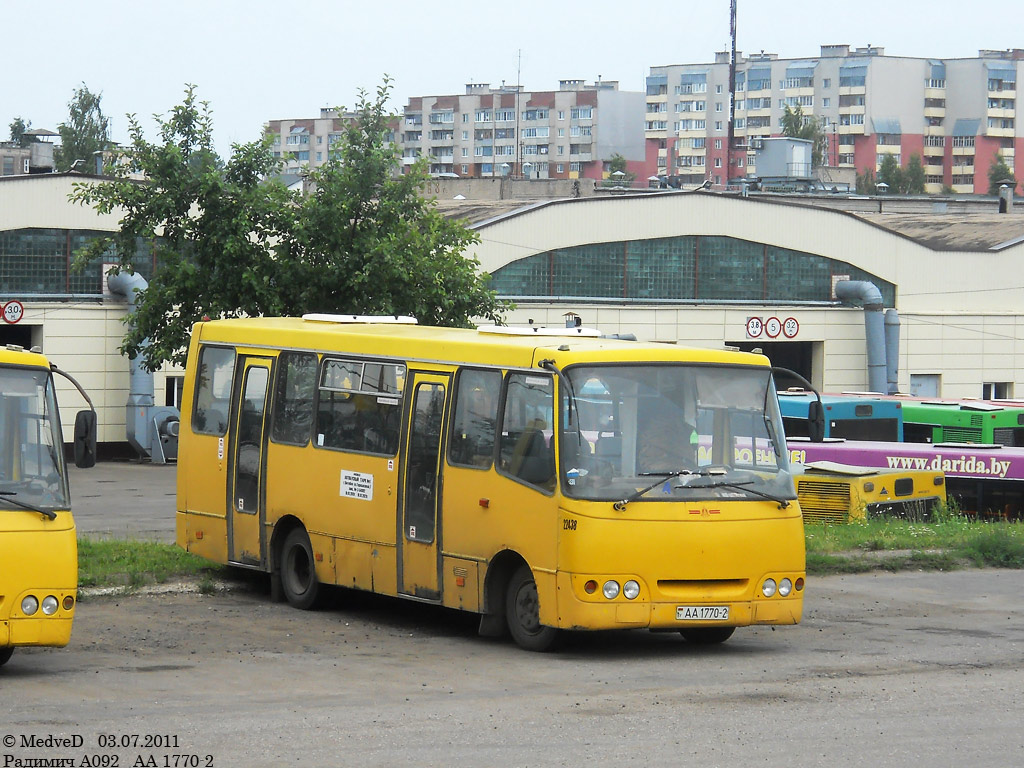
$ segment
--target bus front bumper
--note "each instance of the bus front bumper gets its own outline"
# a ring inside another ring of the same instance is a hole
[[[43,617],[30,617],[14,618],[0,622],[0,647],[13,646],[33,646],[62,647],[67,645],[70,639],[73,621],[72,617],[41,616]]]
[[[785,597],[746,599],[713,599],[666,601],[652,601],[646,593],[634,600],[628,600],[621,595],[611,600],[604,599],[599,592],[585,601],[576,596],[573,587],[573,578],[568,574],[560,572],[557,576],[558,588],[558,628],[593,630],[628,628],[648,628],[654,630],[684,630],[692,627],[770,625],[789,625],[799,623],[802,617],[803,591],[797,592]]]

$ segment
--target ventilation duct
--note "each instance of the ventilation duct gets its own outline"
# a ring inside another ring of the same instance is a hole
[[[155,406],[153,374],[142,366],[140,357],[129,359],[129,395],[126,407],[126,439],[143,458],[149,457],[154,463],[166,463],[177,458],[178,431],[180,414],[176,407]],[[147,280],[137,273],[121,272],[115,275],[108,276],[107,283],[111,292],[126,298],[131,308],[129,313],[135,313],[137,294],[148,287]]]
[[[843,280],[836,283],[835,292],[837,298],[843,301],[864,307],[865,334],[867,349],[867,363],[868,387],[872,392],[888,393],[886,351],[886,336],[884,326],[882,294],[872,282]]]

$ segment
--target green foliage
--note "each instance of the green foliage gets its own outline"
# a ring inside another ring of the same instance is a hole
[[[1003,182],[1010,181],[1012,188],[1016,189],[1017,183],[1013,171],[1006,163],[1001,154],[997,154],[994,161],[990,166],[988,172],[989,188],[988,195],[998,195]]]
[[[823,128],[823,122],[816,117],[803,115],[802,108],[798,105],[794,108],[790,108],[787,104],[781,119],[782,136],[805,139],[812,141],[812,167],[817,168],[822,165],[827,151],[827,136]]]
[[[889,193],[900,193],[903,187],[903,171],[893,154],[885,154],[882,158],[878,170],[876,186],[883,183],[887,185]]]
[[[72,199],[92,206],[102,213],[121,212],[120,230],[110,237],[95,240],[75,258],[79,266],[113,252],[120,270],[136,271],[137,242],[152,242],[160,267],[136,302],[136,311],[126,318],[128,329],[120,349],[132,358],[142,354],[144,367],[155,371],[166,360],[183,365],[192,325],[204,316],[219,317],[281,313],[284,308],[275,280],[282,268],[276,261],[273,245],[290,228],[292,198],[282,185],[262,181],[277,165],[265,141],[234,146],[232,158],[223,166],[213,149],[211,118],[208,105],[197,101],[193,85],[186,88],[184,104],[175,108],[167,119],[158,118],[161,144],[148,143],[134,114],[129,116],[131,145],[117,152],[107,170],[113,181],[76,183]]]
[[[29,136],[25,134],[31,127],[31,121],[25,121],[21,116],[14,118],[9,127],[10,131],[10,141],[17,143],[22,148],[26,147],[37,140],[34,136]]]
[[[920,194],[924,193],[925,173],[920,157],[915,154],[910,157],[906,167],[901,167],[895,156],[887,153],[882,158],[878,172],[877,183],[884,183],[888,185],[888,192],[898,194]]]
[[[79,563],[79,587],[138,587],[146,584],[166,582],[173,579],[200,576],[207,580],[212,580],[212,576],[224,570],[175,546],[153,542],[114,540],[96,540],[85,538],[78,541]]]
[[[110,138],[109,119],[102,114],[101,103],[102,94],[93,94],[83,82],[80,88],[75,89],[73,98],[69,103],[69,122],[59,124],[58,129],[62,144],[55,149],[55,162],[58,171],[64,172],[70,169],[77,160],[84,161],[89,172],[95,172],[95,153],[106,151],[110,146]]]
[[[865,170],[863,174],[857,174],[856,179],[855,187],[857,194],[875,194],[876,190],[876,181],[874,171],[870,168]]]
[[[461,255],[477,238],[462,224],[439,215],[433,202],[417,194],[428,179],[424,162],[401,176],[395,147],[388,141],[390,116],[384,109],[391,86],[387,78],[372,101],[361,93],[358,117],[347,126],[325,165],[309,174],[314,192],[303,200],[272,178],[280,166],[271,151],[271,139],[234,146],[231,158],[223,164],[214,151],[209,105],[196,99],[194,85],[186,88],[184,103],[159,122],[160,143],[149,143],[134,116],[129,116],[131,144],[107,167],[113,181],[78,183],[71,198],[105,213],[121,212],[120,230],[111,237],[96,240],[75,258],[78,265],[115,254],[119,269],[134,270],[139,242],[152,242],[160,266],[138,299],[121,350],[130,356],[142,355],[145,368],[155,371],[165,360],[183,364],[192,325],[203,318],[331,312],[369,314],[411,314],[426,324],[465,325],[472,316],[497,320],[506,308],[477,272],[478,263]]]
[[[808,525],[805,530],[808,572],[820,574],[835,573],[855,573],[867,570],[950,570],[966,566],[1024,568],[1024,522],[988,522],[978,521],[958,513],[953,504],[936,512],[933,522],[925,523],[883,518],[842,525]]]
[[[608,181],[614,185],[630,186],[636,180],[636,174],[627,170],[627,159],[619,153],[615,153],[607,162],[608,170],[610,177]],[[615,177],[616,173],[622,174]]]
[[[923,194],[926,180],[926,174],[920,156],[914,154],[911,155],[903,172],[903,188],[902,190],[904,194]]]
[[[387,77],[372,98],[361,91],[356,118],[348,124],[326,163],[310,173],[309,180],[315,191],[300,203],[295,227],[284,245],[295,272],[286,306],[291,312],[333,312],[363,314],[409,314],[429,325],[466,326],[471,316],[497,321],[506,308],[477,273],[478,262],[461,254],[479,238],[461,223],[441,216],[433,202],[420,194],[428,179],[426,159],[401,172],[396,146],[389,141],[390,124],[395,118],[385,110],[391,87]]]

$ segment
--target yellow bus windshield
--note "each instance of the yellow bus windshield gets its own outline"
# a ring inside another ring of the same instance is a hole
[[[67,509],[69,505],[68,485],[63,457],[63,443],[52,379],[48,371],[44,369],[2,366],[0,372],[0,506],[4,508],[28,507],[43,510]]]
[[[649,488],[636,501],[743,499],[765,494],[786,501],[796,497],[771,377],[767,369],[737,366],[671,364],[627,365],[575,365],[564,370],[570,386],[562,388],[561,475],[566,496],[597,501],[628,499],[640,488]]]

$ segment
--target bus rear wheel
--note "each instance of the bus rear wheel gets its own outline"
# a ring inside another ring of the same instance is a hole
[[[3,666],[11,657],[14,651],[14,646],[9,646],[11,647],[0,648],[0,666]]]
[[[281,585],[285,598],[293,607],[303,610],[311,609],[316,602],[319,591],[319,584],[316,575],[312,548],[307,534],[303,528],[296,528],[287,535],[282,548],[281,559]]]
[[[559,632],[556,628],[541,626],[539,618],[539,597],[535,581],[529,566],[523,565],[513,575],[508,586],[505,605],[507,623],[512,637],[519,646],[527,650],[541,652],[552,650],[556,645],[559,638]]]
[[[729,639],[735,631],[735,627],[697,627],[679,631],[687,642],[699,645],[711,645],[723,643]]]

